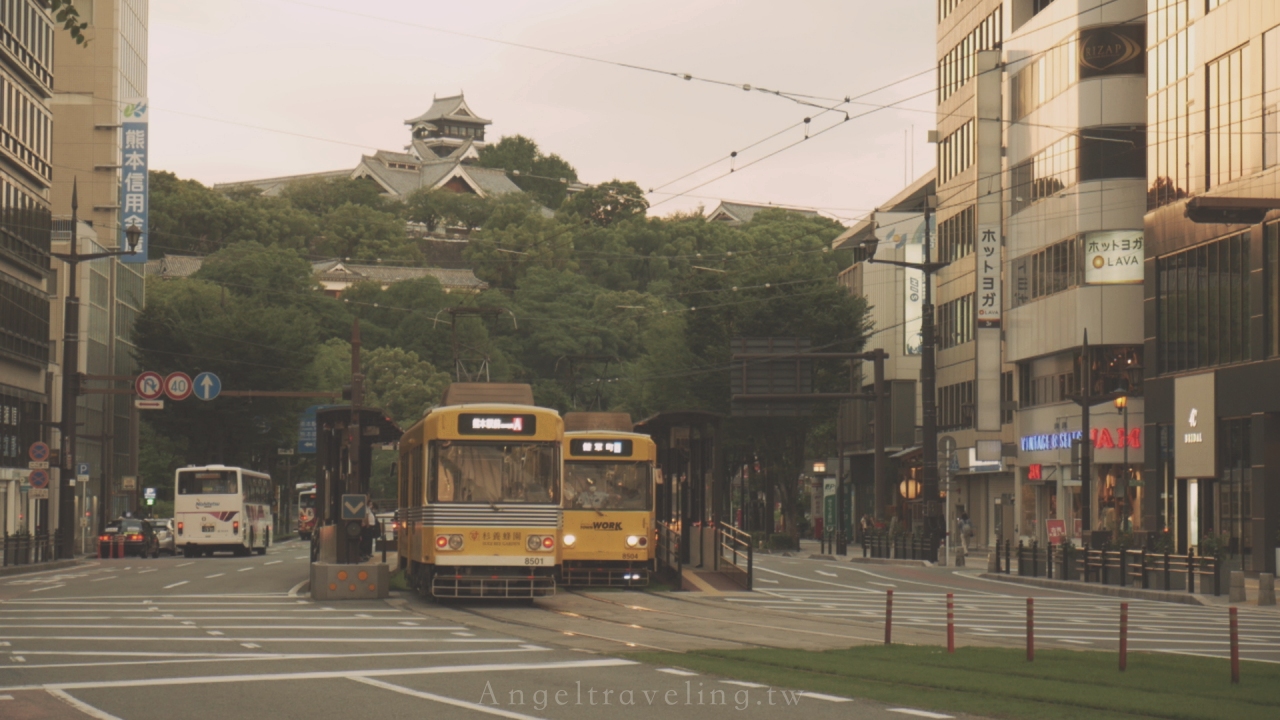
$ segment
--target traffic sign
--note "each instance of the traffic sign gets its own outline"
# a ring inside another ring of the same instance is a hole
[[[367,500],[367,496],[359,494],[344,494],[342,497],[341,520],[363,520],[365,516],[365,512]]]
[[[49,497],[49,489],[47,488],[31,488],[28,493],[28,498],[34,500],[45,499],[46,501]]]
[[[86,462],[82,462],[77,464],[76,474],[79,476],[85,476],[89,475],[91,470],[90,463]]]
[[[38,441],[32,443],[29,447],[29,459],[36,462],[49,461],[50,449],[49,445],[43,442]]]
[[[136,395],[145,400],[154,400],[160,398],[164,393],[164,382],[163,378],[159,373],[151,371],[140,373],[135,380],[135,391]]]
[[[164,407],[164,400],[147,400],[135,398],[134,404],[136,409],[143,410],[162,410]]]
[[[144,489],[144,498],[149,499],[155,499],[157,496],[156,492],[156,488],[152,487],[148,487]]]
[[[136,490],[136,476],[121,476],[121,490]]]
[[[164,392],[171,400],[180,401],[187,399],[192,393],[193,389],[192,380],[188,374],[181,372],[173,372],[166,377],[164,383]]]
[[[47,461],[37,462],[39,461],[31,461],[27,464],[29,469],[42,469],[46,470],[50,468],[50,463]]]
[[[28,481],[31,487],[38,489],[47,488],[49,483],[49,475],[47,470],[37,469],[31,471],[28,477]]]
[[[210,372],[202,372],[195,377],[194,382],[194,391],[197,397],[203,400],[209,401],[215,398],[220,394],[221,388],[221,382],[218,376]]]

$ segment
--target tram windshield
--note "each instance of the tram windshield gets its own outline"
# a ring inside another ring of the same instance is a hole
[[[652,498],[652,473],[650,464],[641,462],[565,462],[565,508],[570,509],[624,510],[650,510]]]
[[[434,503],[507,503],[558,504],[559,498],[558,444],[545,442],[517,443],[462,441],[436,441],[431,443],[432,457],[430,497]]]
[[[302,493],[299,497],[299,507],[305,509],[314,508],[316,495],[314,491]]]

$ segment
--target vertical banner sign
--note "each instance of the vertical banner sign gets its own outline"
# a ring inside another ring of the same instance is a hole
[[[319,406],[310,406],[300,414],[298,447],[297,454],[316,454],[317,410]]]
[[[120,249],[127,248],[126,229],[134,225],[143,231],[135,254],[126,254],[119,259],[126,263],[145,263],[148,257],[149,241],[148,215],[149,211],[148,155],[149,141],[147,102],[144,97],[124,101],[122,107],[122,167],[118,240]]]
[[[977,169],[976,247],[975,410],[975,429],[983,433],[1000,431],[1002,426],[1001,379],[1003,364],[1001,319],[1003,302],[1002,179],[1003,126],[1000,120],[1003,106],[999,51],[983,51],[978,54],[974,115],[977,119],[975,158]]]
[[[936,216],[931,216],[928,229],[922,213],[908,213],[876,212],[874,216],[876,237],[879,242],[877,246],[877,255],[889,259],[918,263],[923,261],[924,244],[927,236],[930,240],[930,250],[936,246]],[[903,271],[903,355],[921,356],[923,343],[922,331],[925,273],[921,270],[906,267]]]

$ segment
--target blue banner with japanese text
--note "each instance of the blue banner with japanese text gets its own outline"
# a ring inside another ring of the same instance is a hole
[[[118,234],[118,247],[128,249],[127,230],[133,226],[142,231],[136,253],[122,256],[120,260],[126,263],[144,263],[148,260],[149,240],[148,216],[149,209],[148,155],[149,141],[147,102],[145,98],[125,100],[122,106],[122,149],[119,227]]]

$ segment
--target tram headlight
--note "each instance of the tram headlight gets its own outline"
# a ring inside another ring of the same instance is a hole
[[[640,537],[633,535],[627,537],[625,542],[628,547],[634,548],[639,546],[640,542]]]
[[[544,536],[542,539],[542,545],[543,549],[549,550],[555,547],[555,542],[554,537],[550,536]]]
[[[576,536],[572,534],[567,534],[563,536],[563,542],[564,546],[568,547],[572,547],[576,542]]]
[[[439,535],[436,539],[436,546],[441,549],[443,549],[447,547],[449,543],[449,537],[444,535]]]
[[[460,534],[455,534],[450,536],[449,535],[448,545],[449,549],[455,551],[460,550],[463,546],[463,536]]]
[[[532,534],[527,537],[526,544],[526,549],[531,552],[548,551],[555,547],[555,537],[549,536]]]

